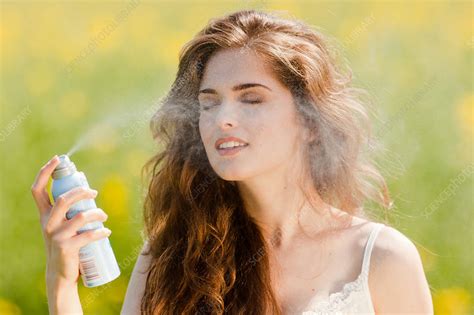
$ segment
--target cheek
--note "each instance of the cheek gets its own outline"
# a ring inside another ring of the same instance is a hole
[[[202,140],[205,146],[209,145],[209,142],[212,136],[212,125],[209,119],[210,118],[205,115],[201,115],[199,121],[199,130],[201,137]]]
[[[257,125],[255,129],[258,140],[257,150],[264,153],[267,152],[267,158],[272,159],[279,159],[277,160],[285,159],[294,154],[296,142],[298,139],[297,126],[292,118],[292,112],[288,113],[279,113],[275,115],[269,115]]]
[[[287,157],[294,149],[294,145],[296,138],[291,128],[293,127],[285,127],[282,125],[278,126],[273,126],[269,129],[265,129],[262,133],[261,146],[266,152],[269,152],[269,155],[275,155]]]

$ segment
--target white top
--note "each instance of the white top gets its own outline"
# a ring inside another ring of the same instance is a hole
[[[375,313],[368,285],[368,277],[371,253],[377,234],[384,225],[383,223],[376,223],[370,234],[364,251],[364,255],[361,272],[356,280],[344,284],[343,289],[340,291],[332,293],[326,298],[322,300],[311,301],[301,314],[302,315],[318,315],[329,314],[333,315],[352,314],[368,314],[375,315]]]

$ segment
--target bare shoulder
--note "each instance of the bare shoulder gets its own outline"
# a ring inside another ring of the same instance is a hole
[[[394,263],[400,263],[404,261],[410,261],[412,262],[420,258],[418,251],[414,243],[405,235],[397,229],[387,225],[384,225],[379,232],[375,242],[372,254],[372,261],[375,266],[382,262],[386,264],[391,262]]]
[[[421,258],[417,248],[411,239],[395,228],[385,225],[381,229],[374,243],[371,258],[369,274],[369,286],[373,303],[376,310],[377,314],[396,313],[433,314],[433,310],[431,294],[424,270]]]
[[[141,299],[144,293],[147,276],[148,272],[148,268],[150,264],[151,259],[151,255],[144,255],[143,253],[149,249],[149,245],[147,241],[145,241],[135,264],[127,289],[123,305],[120,314],[124,315],[128,315],[141,314],[140,309]]]

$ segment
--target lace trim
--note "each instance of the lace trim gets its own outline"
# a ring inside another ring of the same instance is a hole
[[[366,279],[367,273],[364,269],[355,280],[344,284],[342,290],[335,292],[331,293],[326,299],[320,300],[314,302],[310,301],[307,311],[303,311],[301,315],[307,315],[320,314],[343,314],[339,311],[350,302],[353,301],[349,298],[353,292],[361,292],[364,288],[364,282]]]

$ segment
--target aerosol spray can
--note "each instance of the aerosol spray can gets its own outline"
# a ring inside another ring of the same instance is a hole
[[[81,248],[79,252],[79,266],[81,275],[83,282],[86,287],[94,287],[102,285],[116,279],[120,274],[120,270],[115,257],[108,237],[93,242]],[[55,169],[52,175],[53,180],[52,187],[52,195],[55,202],[57,197],[66,192],[72,189],[80,186],[90,188],[86,178],[83,172],[78,172],[75,165],[67,155],[59,155],[60,163]],[[91,209],[97,208],[94,199],[86,199],[76,202],[71,206],[66,214],[68,220],[74,217],[77,213]],[[78,230],[79,234],[85,231],[105,227],[101,221],[96,221],[86,224]]]

